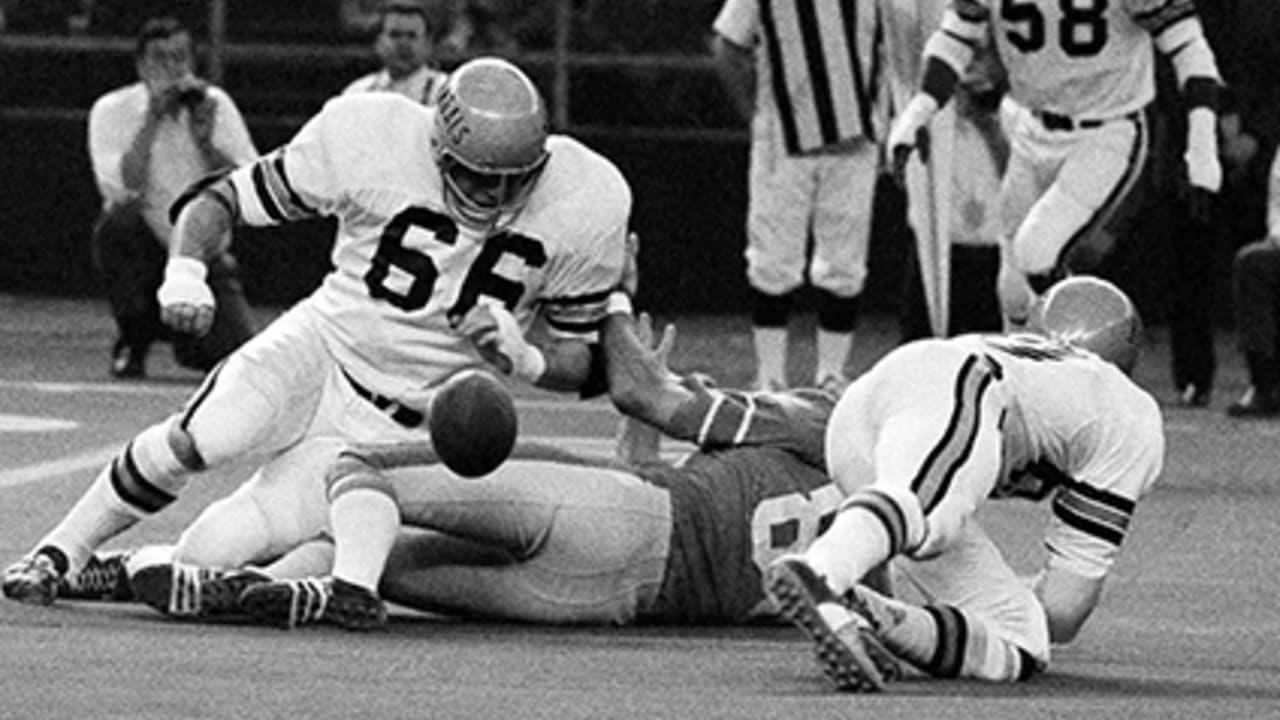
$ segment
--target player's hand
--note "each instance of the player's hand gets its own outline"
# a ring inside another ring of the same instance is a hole
[[[625,252],[625,258],[622,279],[618,288],[628,294],[631,298],[635,298],[638,288],[638,256],[640,241],[637,233],[629,232],[626,239]]]
[[[544,373],[546,364],[545,357],[540,350],[526,340],[514,316],[499,302],[480,302],[463,317],[458,329],[469,338],[484,359],[504,374],[513,375],[534,382]]]
[[[887,141],[892,176],[900,187],[905,187],[905,168],[912,152],[920,151],[922,161],[927,162],[929,149],[928,124],[938,107],[937,102],[932,96],[924,93],[917,93],[911,100],[891,128]]]
[[[198,336],[206,335],[213,323],[216,305],[212,291],[206,283],[207,269],[204,263],[189,257],[173,257],[166,266],[164,280],[157,293],[157,299],[160,305],[162,321],[173,330]]]

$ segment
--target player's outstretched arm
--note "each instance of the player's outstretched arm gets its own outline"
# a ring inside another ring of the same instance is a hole
[[[166,266],[164,280],[157,292],[162,321],[173,329],[199,336],[205,334],[212,326],[215,309],[214,296],[206,281],[207,273],[206,259],[226,250],[230,242],[232,219],[226,200],[210,191],[198,193],[183,206],[176,219],[170,243],[170,256]]]
[[[678,409],[695,398],[694,394],[668,366],[668,357],[675,340],[674,326],[667,326],[660,338],[655,341],[651,318],[643,312],[637,319],[628,314],[614,313],[607,317],[602,334],[602,345],[605,353],[610,397],[620,412],[668,432]]]

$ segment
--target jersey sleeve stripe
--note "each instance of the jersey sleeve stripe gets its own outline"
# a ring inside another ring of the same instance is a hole
[[[996,369],[984,358],[975,354],[968,357],[957,374],[954,393],[953,411],[944,434],[928,455],[911,484],[912,489],[920,500],[923,510],[927,514],[944,498],[954,477],[970,456],[981,424],[981,405],[983,397],[995,378]]]
[[[1154,36],[1159,35],[1177,23],[1188,18],[1196,16],[1195,5],[1189,0],[1170,0],[1150,9],[1137,11],[1131,14],[1134,22]]]
[[[260,161],[252,167],[251,173],[254,191],[260,205],[271,220],[276,223],[282,223],[285,219],[284,213],[277,203],[269,185],[264,168],[266,166],[264,162]]]
[[[699,446],[704,446],[710,433],[718,413],[719,407],[725,403],[725,397],[723,393],[711,393],[711,404],[706,413],[702,423],[697,433],[695,440]]]
[[[1062,489],[1053,501],[1053,513],[1068,526],[1116,546],[1120,545],[1126,536],[1133,507],[1133,503],[1125,498],[1106,493],[1107,498],[1100,494],[1106,492],[1091,488],[1088,494],[1081,491],[1081,485]]]
[[[563,317],[548,314],[546,318],[547,325],[560,332],[575,335],[588,335],[598,332],[602,325],[603,318],[599,317],[589,320],[567,319]]]
[[[294,188],[288,176],[284,159],[287,148],[282,147],[276,155],[272,165],[290,205],[298,210],[302,215],[313,216],[318,215],[318,212],[301,198]]]

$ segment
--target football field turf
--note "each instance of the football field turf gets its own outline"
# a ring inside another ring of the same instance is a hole
[[[287,631],[231,623],[198,625],[171,621],[140,605],[62,602],[45,609],[0,600],[0,718],[785,718],[789,720],[925,718],[1166,718],[1280,718],[1280,422],[1235,422],[1220,412],[1244,381],[1224,338],[1219,392],[1212,409],[1166,408],[1168,447],[1164,476],[1138,513],[1098,610],[1074,645],[1056,649],[1051,672],[1019,686],[910,678],[880,695],[838,695],[830,690],[806,643],[793,628],[559,628],[452,621],[395,608],[388,631],[358,635],[327,627]],[[153,350],[150,377],[142,382],[113,382],[105,374],[112,327],[102,302],[0,297],[0,565],[16,559],[63,515],[104,463],[137,431],[179,407],[199,377],[174,367],[167,346]],[[732,386],[749,380],[750,341],[743,318],[680,318],[675,366],[710,371]],[[583,451],[608,452],[617,418],[609,404],[521,394],[522,434],[561,438]],[[248,462],[194,479],[173,507],[107,544],[111,548],[172,540],[205,504],[230,492],[252,469]],[[1048,509],[1017,500],[983,508],[981,518],[1018,568],[1030,571],[1040,560],[1038,533]],[[1168,357],[1157,332],[1137,379],[1166,400]],[[859,341],[858,364],[864,366],[893,341],[891,322],[872,318]]]

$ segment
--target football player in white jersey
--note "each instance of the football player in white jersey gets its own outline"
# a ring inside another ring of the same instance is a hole
[[[1220,79],[1215,58],[1204,36],[1192,0],[955,0],[944,16],[942,27],[927,40],[921,87],[894,123],[888,142],[895,168],[899,173],[934,112],[948,101],[980,42],[989,32],[1010,79],[1005,122],[1013,149],[1000,191],[1002,264],[998,287],[1007,326],[1013,330],[1025,323],[1036,296],[1068,272],[1062,263],[1069,245],[1103,227],[1138,178],[1147,153],[1147,132],[1143,109],[1155,98],[1154,47],[1171,59],[1188,111],[1187,172],[1198,201],[1219,190],[1222,173],[1217,154],[1216,116]]]
[[[181,412],[139,433],[105,468],[65,518],[2,578],[4,595],[23,602],[50,603],[62,576],[79,569],[98,545],[169,504],[193,474],[247,457],[263,459],[260,469],[232,495],[210,506],[182,537],[178,560],[229,568],[288,550],[328,529],[323,473],[344,446],[355,443],[421,441],[434,387],[458,370],[487,362],[538,387],[589,394],[606,389],[597,336],[611,291],[621,283],[628,256],[629,186],[612,163],[569,137],[548,134],[544,102],[528,76],[506,61],[481,57],[459,67],[442,90],[437,109],[391,94],[360,94],[333,99],[286,144],[258,161],[196,187],[178,213],[165,282],[158,292],[165,320],[176,330],[206,332],[214,312],[203,259],[223,247],[232,224],[270,225],[326,215],[339,220],[331,270],[320,287],[211,372]],[[343,521],[359,525],[375,547],[399,529],[395,506],[377,493],[346,493]]]
[[[1021,680],[1048,666],[1051,644],[1073,640],[1095,606],[1138,502],[1156,480],[1163,463],[1164,438],[1160,408],[1125,372],[1136,359],[1140,323],[1131,301],[1113,285],[1089,276],[1074,276],[1053,286],[1037,307],[1033,321],[1045,334],[973,335],[919,341],[896,348],[845,390],[825,431],[828,471],[847,496],[831,526],[802,554],[781,558],[766,572],[766,584],[783,611],[814,640],[824,670],[841,690],[879,690],[899,673],[902,659],[931,675],[1003,681]],[[1047,556],[1042,570],[1031,582],[1017,576],[972,514],[989,497],[1051,498],[1053,516],[1044,533]],[[922,606],[887,597],[868,587],[868,573],[889,560],[926,599]]]

